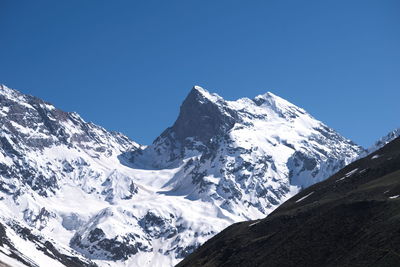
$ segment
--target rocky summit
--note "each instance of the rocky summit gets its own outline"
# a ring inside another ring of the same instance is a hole
[[[90,122],[86,122],[76,113],[65,112],[38,98],[1,86],[0,91],[0,207],[2,211],[0,218],[0,262],[30,266],[91,266],[173,266],[213,236],[235,222],[263,218],[296,193],[327,178],[364,153],[364,149],[345,138],[300,108],[271,93],[232,101],[228,101],[197,86],[193,87],[182,104],[177,120],[148,146],[139,145],[121,133],[111,132]]]

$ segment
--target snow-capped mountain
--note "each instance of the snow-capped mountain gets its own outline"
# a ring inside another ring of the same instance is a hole
[[[400,128],[396,128],[398,129],[393,130],[390,132],[385,136],[384,136],[374,143],[371,147],[366,150],[366,154],[370,154],[385,146],[385,145],[389,143],[395,139],[400,136]]]
[[[0,222],[7,230],[10,245],[13,241],[16,249],[21,234],[16,230],[17,226],[31,230],[33,236],[52,243],[55,251],[46,254],[37,241],[26,239],[32,243],[30,252],[19,251],[28,261],[41,265],[57,253],[73,259],[79,253],[88,259],[77,266],[95,263],[101,266],[172,266],[218,232],[234,222],[264,217],[280,204],[303,188],[325,179],[365,151],[315,119],[304,110],[271,93],[258,96],[253,99],[244,98],[236,101],[228,101],[197,86],[192,89],[182,105],[179,116],[173,126],[167,129],[149,146],[141,146],[119,133],[110,132],[92,123],[85,122],[78,114],[64,112],[39,99],[2,86],[0,90],[0,205],[2,212]],[[1,261],[11,250],[0,249]]]
[[[163,169],[180,168],[179,172],[165,184],[166,188],[164,194],[185,196],[190,199],[197,199],[214,203],[225,211],[246,219],[267,214],[288,196],[294,194],[299,188],[306,187],[322,180],[341,168],[362,152],[361,148],[315,119],[302,109],[271,93],[260,95],[253,99],[244,98],[236,101],[228,101],[199,87],[194,87],[182,105],[178,119],[173,126],[162,133],[153,144],[142,150],[137,150],[132,153],[130,160],[136,168]]]

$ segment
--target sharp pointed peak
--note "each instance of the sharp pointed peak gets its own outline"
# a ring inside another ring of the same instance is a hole
[[[223,98],[217,94],[215,93],[211,93],[207,90],[200,86],[196,85],[194,86],[193,86],[188,96],[188,98],[192,95],[193,95],[197,96],[199,100],[206,99],[211,100],[209,101],[215,102],[223,100]]]
[[[203,91],[209,92],[207,90],[202,87],[198,85],[194,85],[192,88],[192,90],[196,90],[200,92],[205,92]]]

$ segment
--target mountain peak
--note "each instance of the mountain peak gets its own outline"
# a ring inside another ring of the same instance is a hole
[[[234,123],[231,112],[227,110],[224,99],[218,95],[210,93],[206,90],[199,86],[194,86],[180,107],[180,112],[178,118],[172,128],[174,131],[177,138],[183,140],[188,137],[195,137],[202,141],[208,141],[214,136],[232,127]]]
[[[391,131],[385,136],[381,138],[377,141],[370,147],[367,149],[366,153],[368,154],[372,153],[381,148],[398,137],[400,136],[400,128],[398,128]]]
[[[270,103],[274,102],[275,103],[279,102],[280,103],[286,105],[295,106],[295,105],[286,100],[281,97],[278,96],[273,93],[268,91],[264,94],[261,94],[255,97],[253,100],[257,105],[261,105],[267,102]]]
[[[0,84],[0,92],[3,92],[13,90],[9,88],[5,85],[3,84]]]
[[[20,93],[16,90],[10,88],[3,84],[0,84],[0,95],[2,95],[6,97],[7,98],[13,98],[18,95],[20,95]]]
[[[253,100],[253,101],[257,106],[266,107],[273,110],[277,113],[284,117],[288,116],[290,117],[295,116],[296,113],[306,114],[307,112],[303,109],[280,97],[276,95],[271,92],[267,92],[267,93],[260,95],[256,96]]]
[[[193,86],[189,94],[188,94],[187,98],[190,98],[191,96],[195,96],[196,100],[201,101],[199,102],[204,102],[204,100],[207,100],[213,102],[223,101],[223,98],[218,95],[214,93],[211,93],[205,89],[200,86],[196,85],[194,86]]]
[[[200,91],[198,92],[206,91],[207,93],[209,92],[202,87],[197,85],[194,85],[192,89],[195,90]]]

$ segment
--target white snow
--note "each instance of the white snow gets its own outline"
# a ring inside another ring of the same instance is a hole
[[[354,169],[351,171],[345,174],[345,176],[338,179],[335,181],[338,182],[344,180],[344,179],[349,177],[356,173],[357,171],[358,173],[358,168],[357,168],[355,169]],[[359,172],[361,173],[367,171],[364,169]]]
[[[258,221],[249,225],[249,227],[251,227],[261,222],[261,221],[262,220]]]
[[[37,174],[41,174],[49,180],[53,177],[57,182],[54,192],[48,189],[47,196],[40,195],[20,179],[8,179],[0,177],[9,187],[21,189],[21,195],[17,197],[0,192],[0,208],[2,215],[24,223],[26,227],[37,229],[57,247],[69,248],[71,239],[76,235],[81,236],[83,245],[91,246],[88,237],[93,229],[101,229],[106,238],[120,240],[131,238],[129,242],[148,247],[131,256],[125,261],[106,260],[107,251],[97,250],[90,254],[87,250],[77,247],[73,248],[92,258],[101,266],[173,266],[181,260],[177,255],[179,250],[198,246],[231,224],[239,221],[262,219],[285,201],[306,187],[326,178],[342,166],[324,165],[328,159],[349,162],[357,156],[356,148],[338,135],[328,132],[339,140],[328,139],[321,131],[328,131],[327,127],[302,109],[271,93],[258,96],[254,100],[243,98],[236,101],[226,101],[219,96],[196,86],[203,97],[202,101],[209,100],[218,104],[221,111],[227,108],[234,110],[241,118],[227,134],[228,141],[219,142],[215,158],[211,160],[202,160],[201,142],[191,139],[194,148],[185,149],[182,157],[171,163],[169,159],[170,151],[157,143],[144,147],[132,142],[124,143],[118,141],[124,136],[112,135],[103,128],[88,123],[84,127],[90,127],[92,139],[86,143],[71,142],[72,136],[83,134],[86,128],[78,126],[85,123],[77,113],[70,113],[71,119],[62,122],[63,129],[69,137],[70,146],[60,143],[39,150],[15,145],[23,155],[23,160],[8,157],[0,149],[0,162],[9,166],[18,163],[28,166]],[[38,252],[32,243],[26,242],[10,230],[10,235],[21,252],[42,266],[58,266],[56,262]],[[56,137],[25,127],[12,120],[12,125],[20,132],[32,138]],[[120,157],[123,152],[142,148],[143,155],[134,165],[124,158]],[[8,98],[18,102],[23,106],[33,108],[15,90],[1,88]],[[318,158],[313,168],[304,170],[301,156],[295,157],[296,152],[309,159]],[[193,171],[204,172],[200,185],[194,183]],[[153,225],[145,220],[146,216],[154,216],[161,225]],[[54,105],[43,105],[50,113],[55,110]],[[44,208],[47,213],[46,218],[40,218]],[[289,174],[292,170],[293,176],[290,183]],[[314,192],[296,201],[302,201]],[[11,136],[5,135],[12,145]],[[9,111],[2,108],[1,112],[5,114]],[[248,169],[244,163],[251,163]],[[189,161],[198,164],[189,165]]]
[[[1,216],[0,220],[5,227],[6,232],[6,236],[10,241],[13,246],[13,249],[17,249],[16,253],[26,261],[35,266],[49,266],[60,267],[64,266],[63,264],[47,255],[42,251],[39,248],[40,245],[26,240],[20,236],[9,227],[5,225],[4,218]],[[0,260],[12,266],[27,266],[20,262],[15,259],[6,255],[11,255],[10,248],[6,245],[0,248]]]
[[[342,177],[336,180],[336,182],[338,182],[343,180],[347,177],[343,176],[345,177]]]
[[[27,267],[27,265],[23,264],[15,259],[6,255],[4,255],[8,253],[7,252],[3,247],[0,247],[1,252],[0,253],[0,262],[7,264],[12,267]],[[3,253],[1,253],[2,251]],[[5,254],[3,254],[4,252]],[[0,266],[2,266],[1,264]]]
[[[296,203],[300,202],[308,197],[314,193],[314,191],[301,198],[294,202]]]
[[[193,88],[201,93],[201,95],[202,95],[206,98],[211,100],[211,101],[215,102],[219,100],[224,100],[220,96],[214,93],[211,93],[201,87],[196,85],[196,86],[193,87]]]
[[[345,177],[349,177],[356,173],[358,170],[358,168],[357,168],[355,169],[354,169],[351,171],[345,174]]]
[[[0,116],[7,116],[7,115],[9,111],[9,107],[4,106],[0,108]]]

